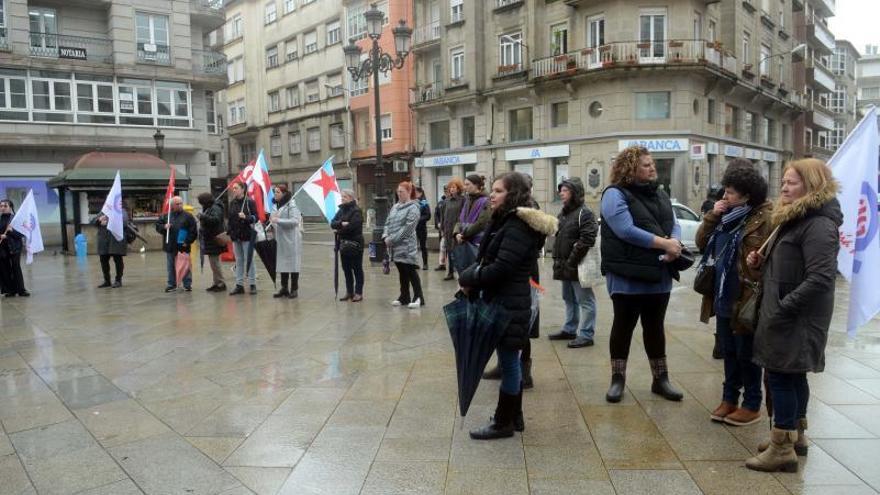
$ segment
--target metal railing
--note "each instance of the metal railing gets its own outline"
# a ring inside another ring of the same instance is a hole
[[[224,0],[190,0],[191,8],[197,11],[206,11],[217,14],[222,15],[223,11]]]
[[[420,26],[415,29],[413,35],[413,45],[417,45],[434,41],[440,39],[441,35],[441,27],[439,21],[434,21],[423,26]]]
[[[443,96],[443,87],[442,83],[436,82],[424,86],[415,88],[411,93],[411,103],[415,104],[428,102],[436,100]]]
[[[225,77],[227,69],[227,57],[222,53],[214,51],[192,50],[193,62],[193,70],[196,74],[213,76],[215,75]]]
[[[511,5],[517,4],[522,2],[522,0],[496,0],[495,3],[495,8],[505,7]]]
[[[139,62],[144,62],[162,65],[171,65],[171,51],[169,45],[150,44],[141,42],[137,42],[137,57]]]
[[[99,38],[64,35],[40,32],[30,32],[30,55],[35,57],[58,58],[86,60],[108,63],[112,63],[113,59],[112,42],[107,38]]]
[[[459,22],[464,20],[464,12],[462,11],[453,11],[451,14],[450,22],[453,23]]]

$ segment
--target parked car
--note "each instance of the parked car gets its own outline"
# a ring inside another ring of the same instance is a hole
[[[676,217],[681,227],[681,242],[689,249],[694,252],[698,251],[695,240],[697,230],[701,222],[701,217],[688,207],[673,200],[672,206]]]

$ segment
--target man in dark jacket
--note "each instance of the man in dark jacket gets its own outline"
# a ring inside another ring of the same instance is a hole
[[[128,247],[124,237],[122,240],[117,240],[109,230],[107,226],[109,221],[108,217],[100,212],[92,222],[97,227],[96,242],[96,250],[98,254],[102,271],[103,279],[103,283],[97,288],[118,288],[122,286],[122,280],[124,269],[123,257],[126,256]],[[116,276],[114,281],[111,285],[110,264],[111,257],[113,259],[116,272]],[[123,225],[128,225],[129,219],[127,212],[123,211]]]
[[[202,242],[201,253],[208,257],[210,268],[212,272],[213,285],[206,289],[209,292],[224,292],[226,288],[219,256],[226,251],[226,244],[218,241],[218,235],[224,232],[224,212],[222,204],[214,200],[211,193],[206,192],[198,195],[198,200],[203,210],[198,215],[200,226],[200,234]]]
[[[555,238],[553,249],[553,279],[562,281],[562,294],[566,309],[565,322],[560,332],[549,335],[549,340],[570,340],[567,347],[574,348],[592,346],[595,329],[596,313],[596,300],[592,287],[584,288],[579,283],[578,266],[590,249],[594,248],[598,230],[598,224],[592,211],[584,205],[584,195],[585,191],[582,181],[576,177],[563,180],[557,187],[564,206],[558,216],[559,228]]]
[[[195,218],[183,209],[183,198],[176,196],[171,199],[170,212],[166,215],[162,215],[156,223],[156,230],[163,238],[163,250],[166,254],[167,282],[165,292],[171,292],[177,289],[175,262],[178,253],[189,253],[193,242],[197,239],[197,224]],[[192,276],[191,271],[183,277],[184,290],[188,292],[192,290]]]

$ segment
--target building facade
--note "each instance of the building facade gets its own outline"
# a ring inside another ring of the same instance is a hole
[[[219,106],[225,109],[227,154],[229,158],[229,175],[233,176],[262,150],[268,162],[273,183],[289,183],[294,191],[332,155],[340,187],[350,187],[351,174],[347,165],[350,132],[347,121],[347,100],[344,89],[343,10],[341,2],[326,0],[230,0],[226,5],[227,21],[222,33],[224,51],[227,57],[229,86],[219,95]],[[320,215],[311,203],[303,201],[301,205],[307,215]]]
[[[764,8],[739,0],[709,1],[666,1],[649,8],[629,2],[570,0],[551,2],[500,0],[481,2],[415,0],[414,16],[418,37],[414,38],[415,80],[412,108],[417,118],[417,148],[422,152],[415,171],[434,201],[449,178],[475,171],[490,177],[512,169],[526,173],[534,178],[534,195],[544,209],[559,208],[555,185],[565,176],[582,176],[587,188],[587,201],[596,204],[607,184],[613,158],[624,147],[639,142],[652,151],[663,187],[678,201],[697,207],[709,186],[719,181],[726,161],[734,156],[752,160],[770,181],[777,180],[782,162],[792,155],[792,119],[802,111],[803,97],[793,89],[789,55],[793,46],[791,1],[766,0]]]
[[[154,134],[158,128],[165,135],[164,158],[192,177],[192,192],[206,191],[221,149],[212,94],[225,86],[225,57],[207,47],[206,34],[225,22],[221,0],[0,0],[0,195],[20,200],[29,189],[34,189],[43,225],[59,223],[58,195],[45,184],[46,178],[56,175],[74,157],[90,151],[141,151],[156,153]],[[73,197],[70,201],[82,201],[83,214],[97,213],[90,199]],[[131,205],[135,215],[152,215],[136,202]],[[44,228],[53,243],[57,228]]]
[[[867,45],[864,54],[859,61],[857,67],[858,108],[862,110],[866,109],[869,105],[880,107],[880,46],[876,45]]]
[[[845,40],[836,40],[835,50],[831,60],[831,70],[835,77],[835,91],[830,98],[830,108],[834,116],[834,128],[829,136],[829,149],[835,152],[858,123],[859,119],[858,104],[858,96],[856,76],[856,69],[861,55],[852,44]]]
[[[795,64],[795,83],[798,89],[802,90],[806,99],[806,112],[795,123],[795,155],[813,157],[828,161],[833,153],[831,142],[831,135],[835,128],[835,119],[831,107],[831,100],[836,90],[836,79],[830,68],[835,48],[835,39],[828,27],[827,18],[834,16],[835,0],[792,0],[795,13],[795,33],[797,41],[806,45],[806,53],[803,60]]]

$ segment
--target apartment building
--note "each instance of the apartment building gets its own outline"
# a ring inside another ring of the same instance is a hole
[[[858,107],[860,110],[864,110],[870,105],[880,107],[880,46],[876,45],[867,45],[864,54],[858,62],[857,69]]]
[[[411,178],[415,155],[412,114],[409,108],[409,92],[414,83],[412,56],[406,58],[403,67],[379,74],[380,124],[386,190],[393,191],[399,181]],[[350,119],[352,132],[351,166],[356,172],[357,193],[363,205],[370,206],[376,193],[375,165],[376,161],[376,112],[372,76],[355,80],[348,74]],[[412,0],[394,0],[378,2],[365,0],[346,0],[345,5],[345,15],[346,41],[353,40],[362,50],[361,61],[366,60],[374,42],[368,35],[364,14],[373,4],[385,14],[385,25],[378,41],[381,51],[396,57],[393,30],[401,19],[412,25]]]
[[[221,148],[212,94],[225,86],[225,56],[206,47],[206,34],[224,23],[223,0],[0,0],[0,193],[20,200],[29,189],[34,189],[46,235],[54,242],[57,229],[50,226],[59,222],[59,196],[46,185],[46,179],[60,173],[64,164],[89,151],[143,152],[156,153],[155,134],[158,128],[165,137],[163,157],[191,178],[192,193],[206,190]],[[100,209],[100,202],[82,192],[67,196],[68,208],[80,208],[83,221]],[[137,215],[151,215],[148,198],[132,197],[130,205]]]
[[[855,128],[859,120],[857,101],[858,97],[856,76],[856,68],[861,56],[855,47],[848,41],[838,39],[836,44],[830,67],[835,77],[835,90],[830,99],[830,109],[834,116],[834,128],[829,135],[829,149],[834,152],[840,147],[848,134]]]
[[[347,100],[344,89],[343,10],[342,2],[331,0],[231,0],[226,3],[227,22],[223,29],[223,49],[228,59],[228,86],[219,96],[219,105],[226,110],[226,144],[231,176],[263,150],[268,161],[273,183],[287,182],[296,190],[326,159],[333,156],[340,187],[351,187],[351,174],[347,166],[348,148]],[[319,215],[317,207],[304,200],[300,205],[306,215]]]
[[[827,24],[827,18],[832,17],[835,11],[835,0],[792,0],[796,27],[795,34],[798,43],[806,43],[806,53],[804,60],[795,64],[795,85],[804,93],[806,100],[806,112],[795,121],[795,156],[809,156],[827,160],[833,155],[831,136],[835,128],[835,118],[831,108],[831,99],[836,90],[836,79],[829,67],[835,48],[835,39]]]
[[[566,0],[560,1],[494,0],[476,3],[459,0],[415,0],[416,36],[413,41],[416,81],[411,106],[417,117],[417,148],[425,153],[417,161],[417,172],[433,200],[450,177],[477,171],[491,177],[512,169],[533,176],[535,197],[544,209],[557,210],[556,184],[565,176],[582,176],[587,188],[587,201],[596,204],[608,182],[612,160],[621,149],[636,142],[650,148],[656,161],[662,186],[677,200],[697,207],[710,185],[719,182],[725,161],[736,156],[751,160],[774,182],[792,149],[791,120],[802,111],[803,97],[793,89],[790,65],[794,43],[791,1],[785,0],[749,1],[668,0],[647,8],[637,3],[606,0]]]

